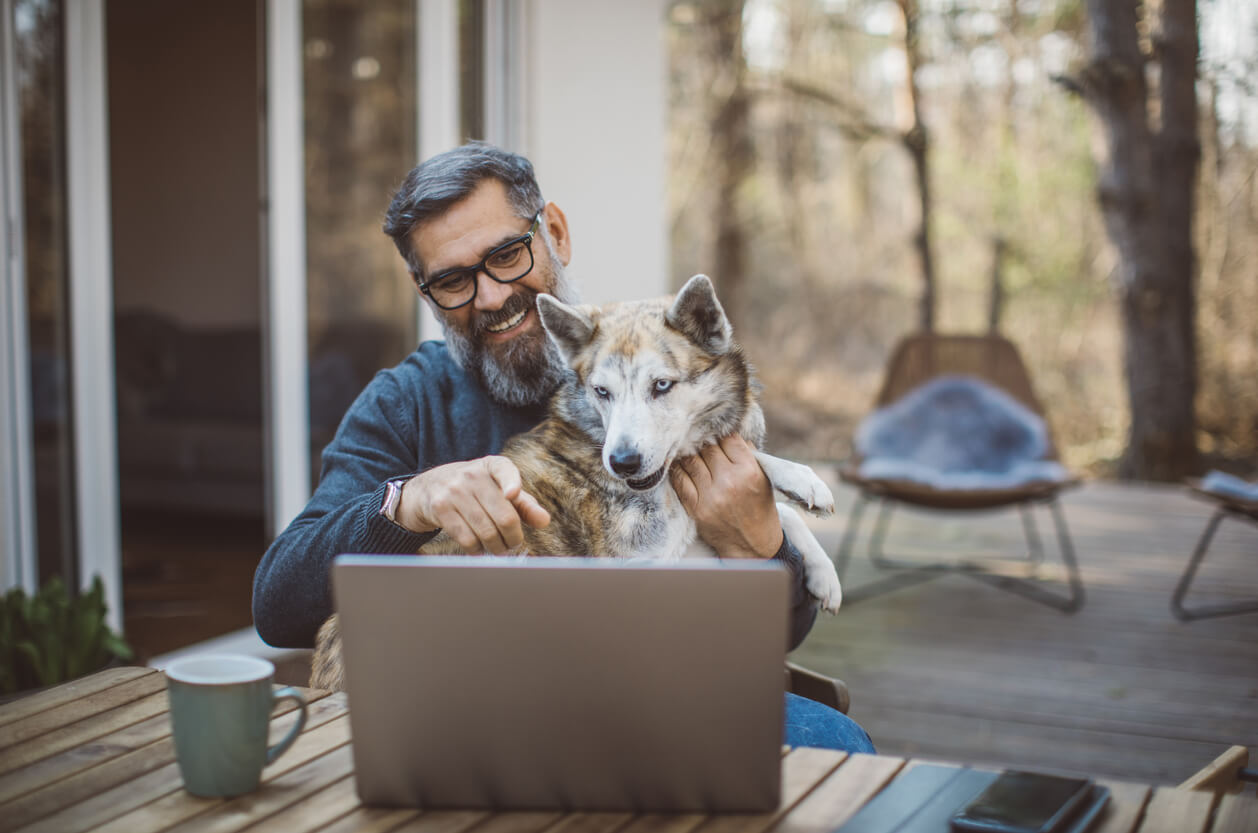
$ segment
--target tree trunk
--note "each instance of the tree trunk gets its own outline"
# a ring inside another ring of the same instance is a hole
[[[998,235],[992,239],[992,267],[990,281],[988,327],[989,334],[999,335],[1005,299],[1003,268],[1008,245],[1006,239]]]
[[[1159,94],[1160,128],[1151,124],[1144,55],[1140,48],[1135,0],[1087,0],[1093,51],[1080,85],[1098,117],[1105,153],[1099,164],[1099,198],[1108,234],[1120,254],[1116,277],[1125,341],[1125,368],[1131,421],[1127,448],[1120,466],[1121,477],[1172,481],[1197,471],[1195,436],[1196,361],[1191,227],[1198,154],[1195,88],[1197,48],[1195,0],[1164,0],[1159,55],[1161,72]]]
[[[716,163],[716,227],[713,263],[715,281],[724,307],[736,330],[741,326],[749,326],[747,257],[741,194],[755,164],[754,147],[750,133],[750,93],[746,81],[746,65],[743,49],[743,3],[719,0],[709,4],[708,18],[713,65],[718,67],[717,104],[711,121],[712,137],[712,156]]]
[[[929,137],[921,117],[920,98],[916,74],[921,62],[919,34],[919,12],[917,0],[898,0],[905,22],[906,88],[911,124],[903,137],[903,143],[912,160],[918,193],[920,215],[918,231],[913,237],[918,254],[922,280],[922,292],[919,303],[919,328],[923,331],[934,331],[936,316],[936,291],[931,239],[932,200],[930,186],[929,159]]]

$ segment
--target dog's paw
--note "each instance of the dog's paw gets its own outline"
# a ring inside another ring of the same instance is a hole
[[[831,564],[830,570],[811,568],[808,572],[806,583],[806,588],[811,595],[819,600],[822,609],[831,614],[836,613],[841,605],[842,597],[841,585],[838,577]]]
[[[797,488],[788,489],[780,486],[776,487],[794,503],[814,515],[825,517],[833,514],[835,510],[835,503],[831,490],[820,478],[808,470],[810,477],[791,485]]]
[[[835,508],[833,495],[825,482],[808,466],[756,451],[757,459],[775,489],[796,505],[815,515],[826,516],[833,514]]]

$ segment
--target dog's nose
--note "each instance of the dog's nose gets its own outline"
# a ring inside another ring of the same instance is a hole
[[[626,477],[637,473],[642,463],[641,455],[633,450],[626,449],[613,452],[609,457],[609,463],[613,472],[619,476]]]

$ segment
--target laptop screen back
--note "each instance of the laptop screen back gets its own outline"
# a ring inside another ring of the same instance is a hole
[[[787,573],[777,564],[707,560],[663,563],[592,559],[340,556],[333,567],[334,592],[340,619],[358,789],[364,803],[429,807],[667,811],[757,811],[775,808],[779,800],[788,591]]]

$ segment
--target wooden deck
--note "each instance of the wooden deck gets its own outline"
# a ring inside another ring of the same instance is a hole
[[[880,753],[1093,774],[1160,784],[1178,783],[1234,743],[1258,749],[1258,613],[1182,624],[1169,613],[1170,595],[1213,508],[1179,487],[1093,483],[1067,493],[1062,501],[1083,573],[1087,597],[1082,611],[1065,614],[955,574],[844,607],[837,616],[821,618],[793,660],[846,680],[852,695],[851,716],[868,729]],[[944,553],[1022,557],[1022,528],[1015,512],[941,515],[898,511],[887,544],[888,553],[911,556]],[[1258,597],[1258,525],[1229,519],[1222,522],[1189,600],[1226,601]],[[834,518],[810,522],[827,551],[833,556],[855,492],[843,485],[834,491],[840,507]],[[881,574],[869,564],[864,532],[844,582],[849,589]],[[1057,561],[1050,517],[1042,507],[1035,512],[1051,565]],[[872,512],[866,511],[864,529],[872,527]]]

